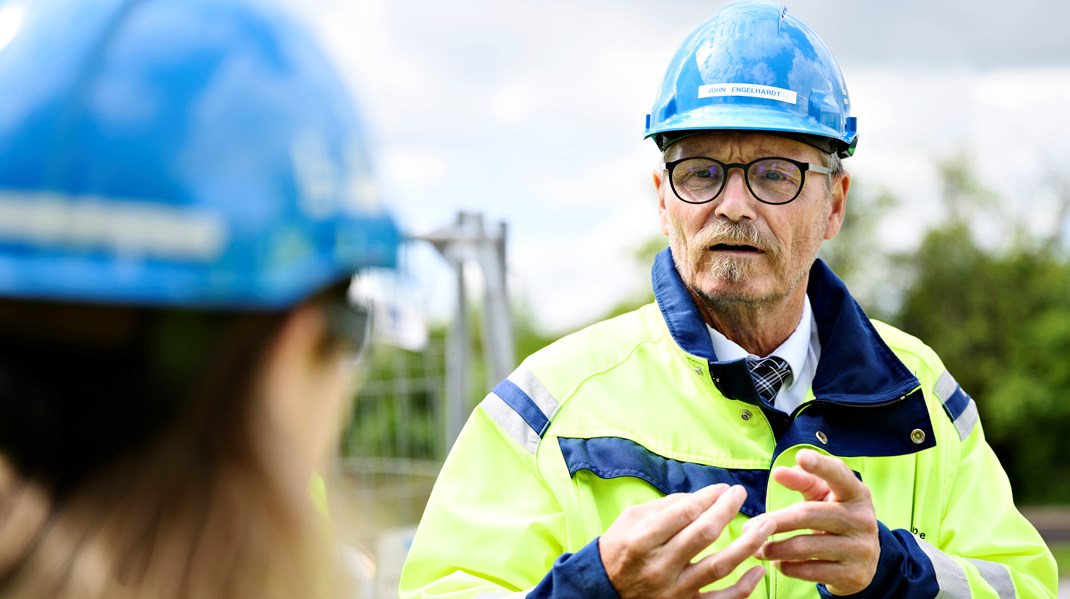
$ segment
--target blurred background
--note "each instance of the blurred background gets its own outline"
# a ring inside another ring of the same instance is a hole
[[[299,5],[359,94],[380,154],[375,157],[384,193],[410,233],[402,278],[367,282],[383,307],[380,341],[361,374],[365,381],[343,444],[342,479],[332,505],[351,537],[354,561],[378,596],[391,597],[405,549],[441,461],[463,418],[497,380],[527,354],[568,332],[651,300],[648,277],[651,256],[662,247],[650,174],[660,157],[652,142],[642,140],[643,124],[668,61],[685,35],[719,8],[719,2],[611,0],[492,1],[310,0]],[[821,34],[842,66],[861,133],[858,153],[845,163],[854,176],[846,227],[822,255],[843,276],[867,311],[928,341],[980,407],[987,436],[1007,469],[1019,504],[1050,541],[1065,573],[1070,567],[1070,482],[1070,137],[1070,4],[1060,0],[863,2],[796,0],[788,7]]]

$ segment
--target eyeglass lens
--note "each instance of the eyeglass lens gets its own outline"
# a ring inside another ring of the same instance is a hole
[[[764,158],[747,164],[746,179],[749,189],[761,201],[773,204],[788,203],[797,196],[803,183],[803,170],[797,165],[781,158]],[[708,158],[690,158],[679,162],[673,169],[671,182],[675,192],[684,202],[701,203],[710,201],[720,193],[727,179],[727,172],[724,164]]]
[[[328,333],[340,346],[344,355],[343,361],[348,365],[353,365],[364,352],[370,340],[371,332],[371,315],[369,307],[358,302],[349,302],[329,301],[324,306],[327,319]]]

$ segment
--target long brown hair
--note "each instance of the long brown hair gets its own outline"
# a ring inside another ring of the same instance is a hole
[[[0,479],[0,596],[65,598],[188,597],[207,598],[318,597],[327,591],[334,574],[327,567],[320,519],[305,488],[295,489],[276,472],[272,459],[286,449],[272,446],[276,438],[256,396],[254,378],[287,312],[244,313],[204,312],[55,304],[2,300],[0,312],[0,423]]]

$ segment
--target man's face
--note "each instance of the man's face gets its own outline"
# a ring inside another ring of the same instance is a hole
[[[653,173],[659,199],[659,213],[663,232],[669,237],[671,253],[684,282],[690,290],[709,305],[740,304],[769,305],[793,294],[803,294],[808,273],[823,240],[836,236],[843,219],[849,176],[844,172],[829,184],[828,176],[809,171],[798,197],[788,204],[772,205],[761,203],[749,192],[742,169],[732,169],[720,194],[710,202],[703,204],[686,204],[673,193],[666,170],[660,169]],[[666,162],[689,157],[710,157],[725,163],[746,163],[761,157],[781,157],[825,166],[824,156],[816,149],[803,143],[769,134],[746,132],[709,132],[687,137],[670,146],[664,156]]]

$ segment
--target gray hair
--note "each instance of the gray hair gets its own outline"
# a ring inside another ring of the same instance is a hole
[[[824,159],[824,165],[832,171],[825,177],[826,187],[831,191],[833,181],[845,171],[842,158],[835,152],[822,152]]]

